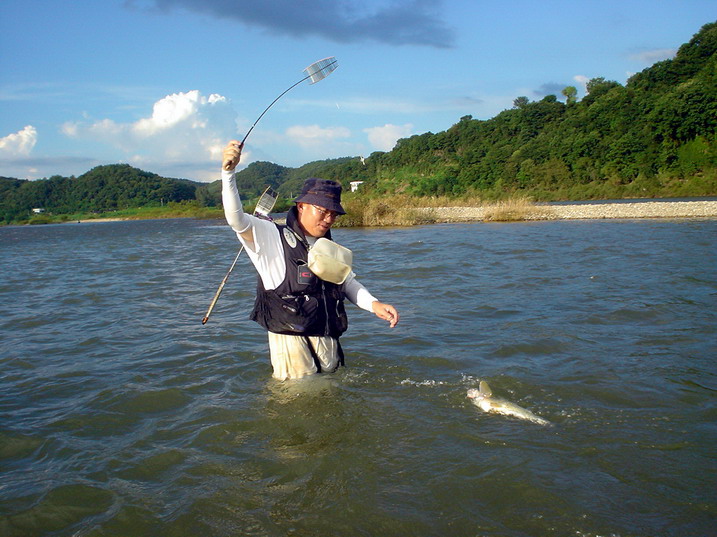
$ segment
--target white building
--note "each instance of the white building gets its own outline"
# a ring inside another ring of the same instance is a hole
[[[351,183],[350,181],[351,192],[356,192],[361,184],[363,184],[363,181],[352,181]]]

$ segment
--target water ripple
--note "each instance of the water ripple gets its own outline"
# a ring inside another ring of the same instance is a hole
[[[285,384],[271,380],[266,337],[249,319],[256,279],[247,259],[241,258],[208,325],[199,323],[238,246],[234,234],[222,224],[189,220],[0,228],[0,473],[0,535],[279,535],[710,535],[717,508],[709,477],[716,470],[712,453],[717,436],[717,372],[714,367],[717,316],[715,222],[610,221],[447,225],[385,230],[337,230],[336,238],[355,252],[355,272],[376,296],[399,307],[403,322],[392,331],[370,315],[349,307],[350,329],[343,340],[348,366],[334,374]],[[486,379],[497,394],[552,421],[552,428],[480,411],[465,394]]]

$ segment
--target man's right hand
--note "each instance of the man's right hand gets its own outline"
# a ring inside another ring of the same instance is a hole
[[[222,170],[231,171],[235,169],[239,162],[241,157],[241,152],[243,148],[243,144],[237,140],[233,140],[228,143],[223,152]]]

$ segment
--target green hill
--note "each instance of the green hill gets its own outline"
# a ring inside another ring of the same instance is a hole
[[[463,195],[468,193],[498,197],[507,193],[525,193],[541,198],[573,199],[610,196],[699,195],[717,194],[715,175],[717,163],[717,22],[703,26],[690,42],[682,46],[674,59],[663,61],[630,78],[626,86],[599,78],[589,81],[587,96],[578,102],[569,98],[565,104],[552,95],[531,103],[524,97],[516,98],[513,109],[504,111],[491,120],[481,121],[466,116],[445,132],[424,134],[401,140],[390,153],[371,155],[369,186],[378,191],[404,191],[416,195]]]
[[[0,222],[8,223],[25,219],[33,208],[41,208],[48,212],[59,214],[102,212],[148,206],[158,206],[165,203],[196,199],[196,189],[202,184],[186,180],[165,178],[153,173],[146,172],[125,164],[115,164],[96,167],[77,178],[56,176],[47,179],[31,181],[0,177]]]

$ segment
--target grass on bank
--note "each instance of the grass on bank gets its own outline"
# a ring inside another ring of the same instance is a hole
[[[529,198],[520,196],[496,201],[484,201],[477,197],[455,198],[439,196],[429,197],[414,197],[406,195],[383,196],[372,198],[350,194],[345,196],[343,205],[348,213],[336,221],[333,227],[398,227],[470,220],[474,221],[499,222],[519,221],[545,218],[549,210],[544,207],[535,205]],[[79,213],[55,215],[44,213],[13,223],[33,225],[82,222],[97,220],[141,220],[178,218],[225,219],[222,207],[201,207],[195,202],[169,203],[162,207],[143,207],[97,213]],[[255,208],[253,202],[244,202],[244,211],[251,214]],[[460,215],[462,208],[471,208],[474,216],[470,218]],[[287,210],[292,204],[278,203],[276,212]]]
[[[208,219],[223,218],[224,214],[222,207],[200,207],[196,201],[189,202],[171,202],[162,206],[153,206],[133,208],[102,212],[61,214],[44,213],[30,216],[28,218],[12,223],[33,225],[50,224],[112,219],[123,220],[167,219],[176,218],[204,218]]]
[[[383,226],[387,227],[413,225],[428,224],[436,222],[431,215],[417,209],[416,199],[398,195],[390,197],[368,198],[352,195],[354,196],[346,196],[342,203],[347,213],[336,221],[335,227],[376,227]]]
[[[348,195],[342,204],[348,213],[336,221],[335,227],[383,227],[423,225],[449,221],[453,219],[451,212],[459,212],[461,208],[478,208],[480,216],[475,219],[485,221],[518,221],[539,218],[545,216],[545,209],[537,206],[527,197],[522,196],[487,202],[477,197],[453,198],[441,196],[427,197],[414,197],[406,195],[385,196],[378,198],[367,198],[359,196]]]
[[[537,206],[528,198],[518,197],[490,203],[484,206],[483,221],[501,222],[522,221],[532,219],[541,219],[545,218],[549,215],[549,211],[543,207]]]
[[[347,213],[336,222],[335,227],[388,227],[422,225],[450,221],[452,208],[470,207],[483,209],[483,221],[517,221],[529,218],[537,209],[527,197],[519,197],[498,201],[485,202],[476,197],[454,198],[439,196],[418,198],[406,195],[398,195],[369,198],[357,195],[347,194],[343,203]],[[23,221],[16,223],[33,225],[100,220],[134,220],[179,218],[224,219],[222,207],[201,207],[195,202],[168,203],[161,207],[148,207],[134,208],[98,213],[79,213],[55,215],[46,213],[34,215]],[[244,203],[244,210],[248,213],[254,212],[253,202]],[[285,210],[287,207],[277,205],[278,210]],[[443,208],[439,214],[437,208]]]

